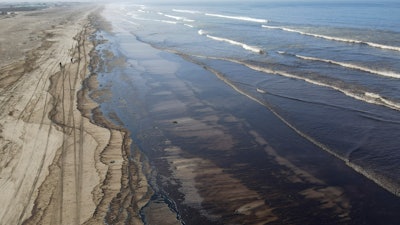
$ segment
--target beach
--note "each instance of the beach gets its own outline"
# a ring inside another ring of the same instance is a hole
[[[324,10],[319,4],[289,6],[282,3],[267,3],[254,7],[207,5],[163,5],[59,3],[0,16],[0,162],[0,224],[144,224],[148,225],[211,224],[289,224],[398,225],[400,207],[397,151],[400,122],[397,76],[400,70],[397,65],[397,31],[374,30],[366,17],[352,23],[358,28],[353,30],[340,23],[348,16],[322,20],[319,14],[297,20],[296,15],[311,9]],[[280,17],[287,10],[292,10],[293,17]],[[397,19],[385,18],[395,24]]]
[[[137,209],[142,207],[146,202],[148,189],[139,164],[140,153],[131,154],[129,132],[104,120],[101,114],[95,112],[96,105],[88,96],[90,89],[96,88],[96,82],[89,70],[94,43],[90,38],[100,24],[98,17],[101,7],[88,4],[62,4],[43,9],[26,12],[19,12],[14,16],[0,18],[1,39],[0,100],[0,200],[0,224],[98,224],[104,221],[115,224],[125,220],[129,215],[132,224],[140,224]],[[136,195],[130,194],[133,188]]]

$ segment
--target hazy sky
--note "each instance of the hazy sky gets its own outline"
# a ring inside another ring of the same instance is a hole
[[[110,2],[130,2],[134,3],[145,2],[195,2],[215,2],[213,3],[222,2],[239,2],[244,3],[248,1],[240,0],[100,0],[101,1]],[[351,1],[352,2],[356,1],[357,2],[367,2],[376,1],[374,0],[249,0],[252,2],[290,2],[288,1],[295,2],[311,2],[309,1],[316,2],[339,2],[337,1],[347,2]],[[0,0],[0,2],[6,2],[10,3],[15,2],[84,2],[98,2],[100,1],[99,0]]]
[[[0,3],[6,3],[29,2],[126,2],[142,4],[151,3],[158,3],[156,2],[165,3],[171,2],[174,3],[184,3],[197,2],[204,3],[209,2],[213,3],[226,2],[237,2],[243,4],[253,2],[322,2],[320,3],[327,2],[357,2],[361,3],[370,2],[376,2],[376,0],[249,0],[245,1],[241,0],[0,0]],[[396,0],[381,0],[383,2],[398,1]]]

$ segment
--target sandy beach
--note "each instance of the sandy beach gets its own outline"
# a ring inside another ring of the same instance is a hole
[[[146,180],[141,171],[139,151],[131,155],[129,133],[125,130],[106,121],[99,112],[95,110],[97,106],[88,96],[92,88],[96,88],[95,74],[90,74],[89,63],[97,63],[89,58],[94,56],[93,50],[94,44],[90,39],[97,26],[101,26],[98,19],[99,6],[82,4],[78,5],[69,4],[28,12],[18,12],[16,16],[0,18],[0,108],[0,203],[0,224],[97,224],[106,222],[110,224],[123,223],[129,216],[131,225],[142,223],[137,212],[147,201],[149,191]]]
[[[372,224],[399,225],[400,201],[393,188],[376,180],[379,174],[366,175],[361,171],[365,157],[369,157],[378,169],[388,154],[377,154],[397,146],[398,113],[352,99],[338,91],[305,82],[309,75],[299,68],[298,55],[267,51],[262,55],[237,45],[242,35],[259,40],[264,49],[299,48],[299,43],[309,43],[308,36],[295,38],[293,42],[281,38],[290,35],[264,31],[259,25],[254,26],[248,17],[214,16],[165,5],[154,8],[133,4],[48,3],[32,10],[0,15],[0,135],[0,225],[19,224],[129,224],[163,225],[192,224],[305,224],[309,225],[332,224]],[[333,62],[326,66],[309,66],[312,71],[319,69],[329,73]],[[236,40],[217,38],[231,33]],[[391,173],[394,182],[388,184],[397,184],[397,173]],[[290,73],[306,74],[304,80]],[[216,36],[199,34],[199,29]],[[311,53],[315,43],[322,40],[312,40]],[[327,102],[323,99],[335,99],[336,103]],[[380,171],[366,166],[367,171]],[[389,159],[396,163],[397,156]]]

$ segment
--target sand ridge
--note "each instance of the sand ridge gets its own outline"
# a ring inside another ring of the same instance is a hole
[[[1,65],[0,110],[0,188],[0,224],[73,224],[124,223],[127,218],[131,218],[131,224],[142,224],[138,211],[147,201],[149,190],[140,165],[140,151],[135,151],[132,156],[130,150],[131,143],[128,132],[107,122],[98,111],[91,112],[98,106],[88,98],[89,91],[87,77],[90,73],[88,69],[91,62],[90,53],[94,46],[89,37],[95,30],[91,25],[98,18],[93,15],[100,7],[91,5],[81,5],[77,7],[68,5],[59,9],[50,9],[30,14],[24,14],[8,19],[8,24],[13,23],[15,27],[29,17],[33,25],[30,31],[14,29],[6,26],[1,38],[7,40],[11,37],[29,34],[33,36],[30,48],[16,53]],[[42,20],[51,15],[58,15],[55,19],[43,24]],[[101,126],[93,123],[100,122]]]

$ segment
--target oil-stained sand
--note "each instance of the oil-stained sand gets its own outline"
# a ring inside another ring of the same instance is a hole
[[[97,224],[106,222],[110,224],[123,223],[130,217],[130,224],[142,224],[138,211],[147,201],[147,183],[141,171],[140,160],[140,152],[131,152],[129,132],[110,123],[96,110],[97,104],[88,97],[91,88],[96,88],[96,81],[87,77],[91,76],[89,68],[96,66],[95,54],[92,50],[97,43],[92,41],[90,37],[102,24],[98,14],[101,6],[82,4],[69,4],[31,12],[22,12],[13,17],[0,19],[1,52],[0,57],[0,163],[0,224]]]

